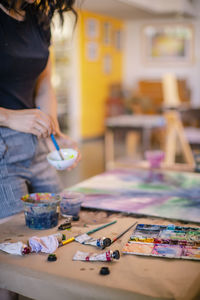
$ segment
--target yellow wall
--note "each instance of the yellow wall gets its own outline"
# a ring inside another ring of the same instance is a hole
[[[81,94],[81,138],[89,138],[102,136],[104,132],[105,106],[105,101],[108,96],[108,88],[111,83],[121,82],[122,78],[122,51],[116,49],[113,42],[114,38],[114,32],[123,28],[123,22],[113,18],[84,11],[81,11],[79,15],[79,31],[80,53]],[[89,38],[86,29],[86,23],[89,17],[90,18],[97,20],[99,25],[99,33],[97,38]],[[99,50],[98,60],[94,61],[88,60],[86,51],[88,42],[97,42]],[[105,22],[109,22],[111,26],[111,45],[105,45],[103,42],[103,25]],[[112,72],[106,75],[103,68],[103,59],[106,54],[110,54],[112,57]]]

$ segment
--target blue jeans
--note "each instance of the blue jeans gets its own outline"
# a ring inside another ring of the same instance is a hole
[[[48,164],[46,157],[47,153],[49,152],[44,139],[37,139],[35,135],[20,132],[4,127],[0,127],[0,219],[22,211],[23,207],[20,198],[27,193],[47,192],[52,193],[57,193],[61,191],[61,188],[56,170]]]

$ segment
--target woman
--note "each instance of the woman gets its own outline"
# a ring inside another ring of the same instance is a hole
[[[56,105],[56,99],[51,84],[51,63],[49,58],[50,32],[50,23],[53,16],[57,10],[63,22],[63,11],[72,11],[76,15],[73,8],[74,0],[0,0],[0,218],[14,214],[22,210],[22,206],[20,200],[21,196],[29,192],[51,192],[55,193],[60,191],[59,184],[55,170],[46,162],[46,154],[49,152],[46,141],[51,133],[56,134],[58,139],[61,138],[68,142],[69,147],[75,145],[68,137],[63,135],[60,131],[57,118]]]

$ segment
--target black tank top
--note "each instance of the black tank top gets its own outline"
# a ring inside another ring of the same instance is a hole
[[[19,21],[9,16],[0,7],[0,107],[11,109],[20,109],[33,108],[35,107],[34,98],[34,94],[37,78],[44,69],[47,63],[49,54],[50,34],[50,30],[45,30],[40,26],[38,24],[36,18],[27,11],[25,21]]]

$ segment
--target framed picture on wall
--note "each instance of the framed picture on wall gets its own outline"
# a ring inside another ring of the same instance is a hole
[[[119,28],[119,30],[116,30],[114,33],[114,45],[116,50],[121,51],[122,49],[122,32]]]
[[[112,35],[111,29],[112,31],[111,24],[109,22],[105,22],[103,25],[103,41],[104,45],[110,45],[111,43],[111,37],[112,39],[111,35]]]
[[[98,38],[99,34],[99,21],[94,18],[90,18],[86,19],[86,24],[85,22],[86,30],[86,36],[89,38],[93,39]]]
[[[193,62],[194,40],[194,30],[192,25],[182,24],[177,23],[171,24],[150,24],[143,27],[142,36],[142,42],[143,54],[145,63],[155,65],[159,64],[163,64],[167,65],[171,63],[174,65],[183,64],[190,64]]]
[[[92,62],[97,61],[97,60],[99,56],[99,46],[97,42],[87,42],[86,47],[86,56],[89,62],[90,61]]]
[[[104,74],[111,74],[112,70],[112,56],[110,54],[106,54],[103,58],[103,70]]]

